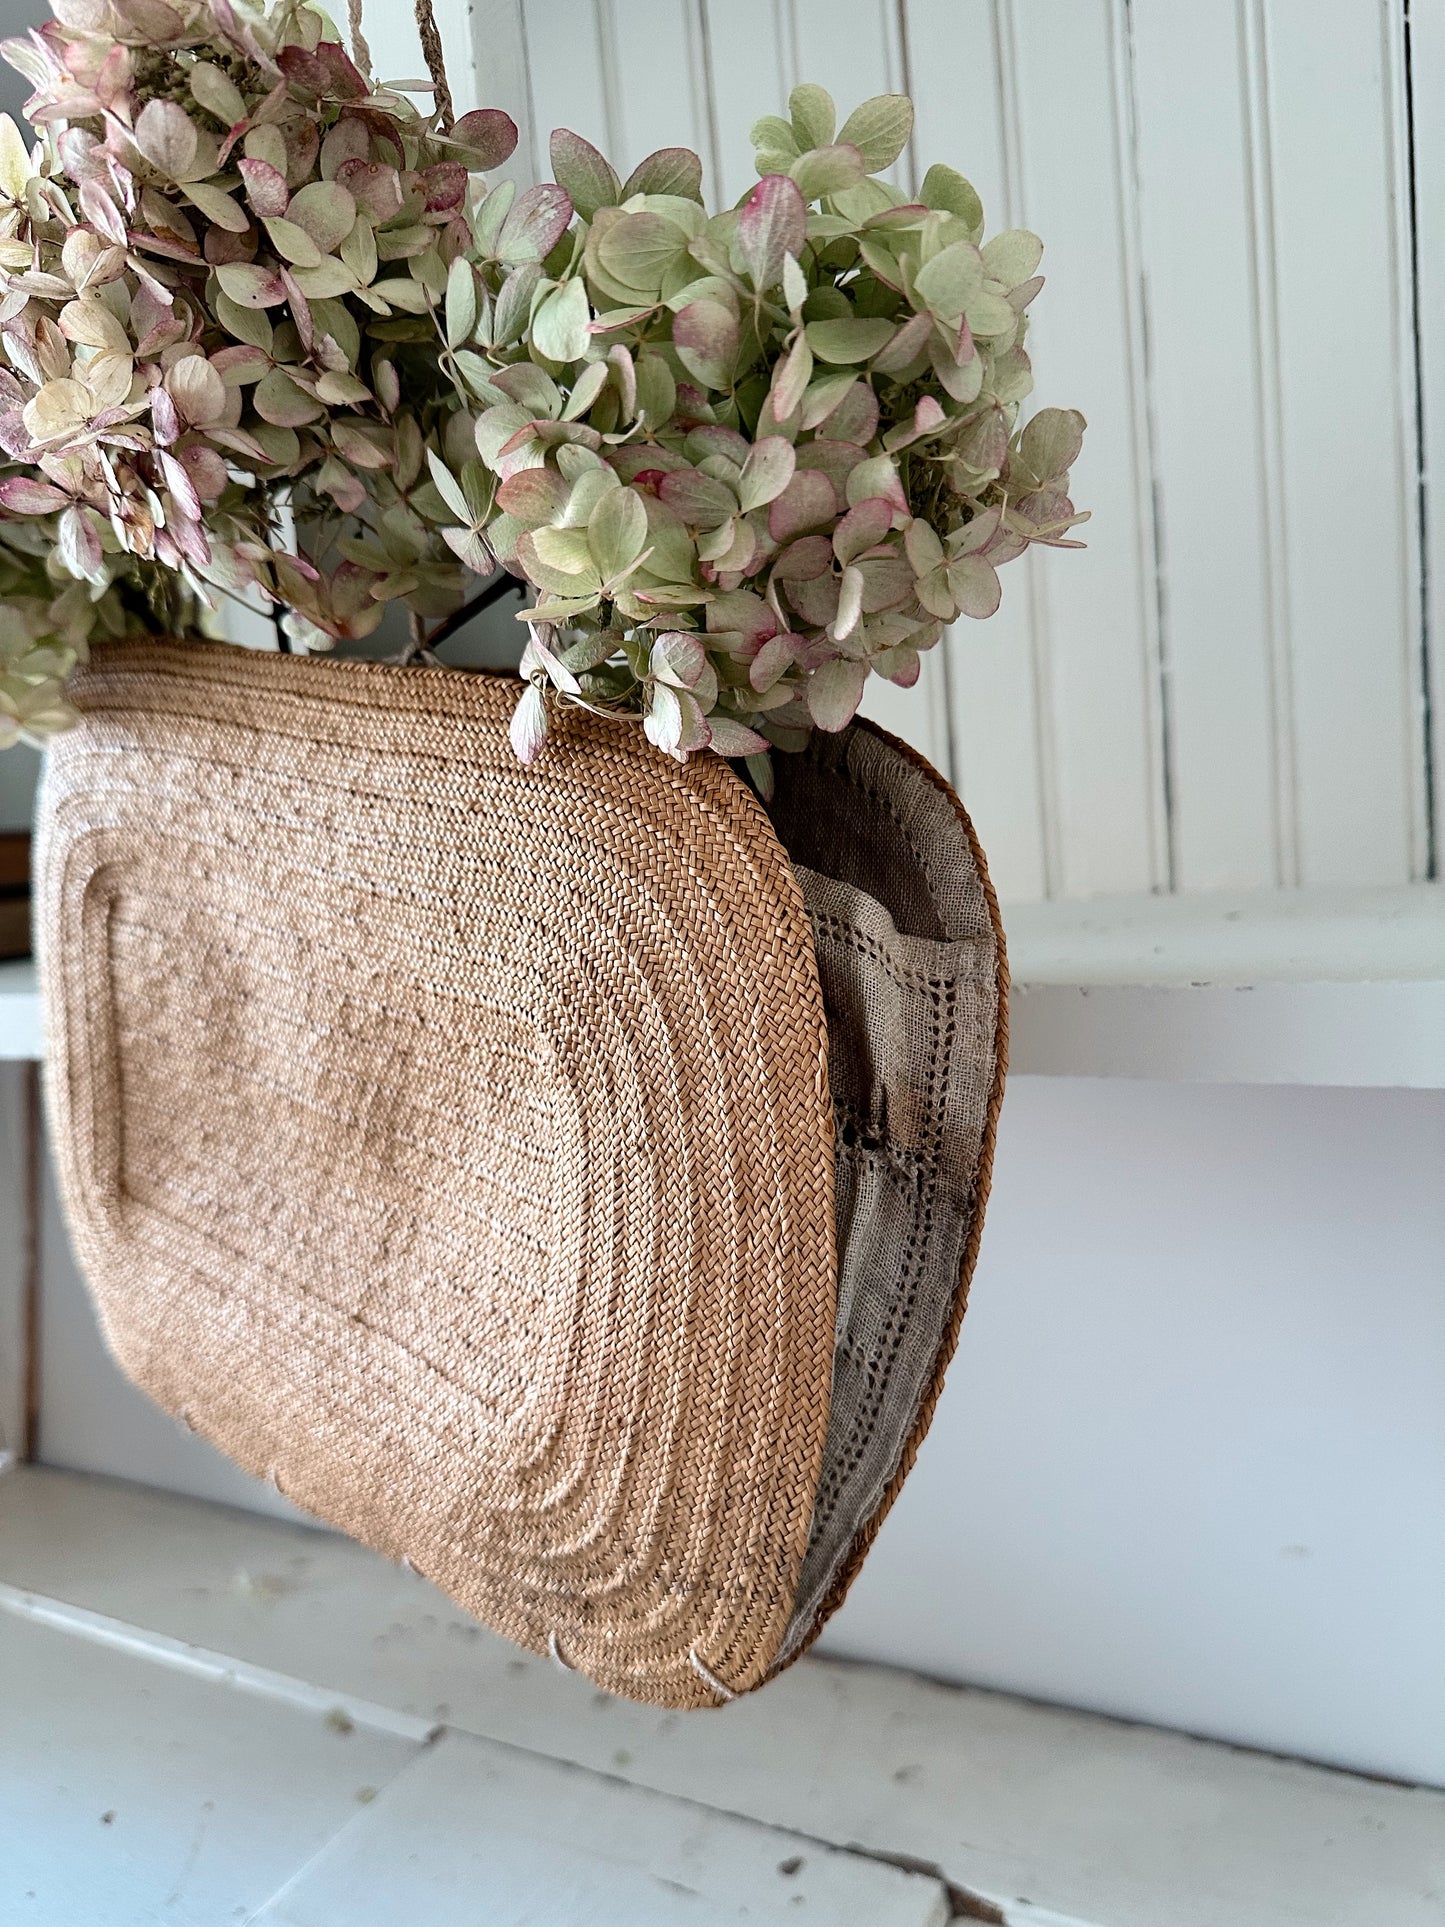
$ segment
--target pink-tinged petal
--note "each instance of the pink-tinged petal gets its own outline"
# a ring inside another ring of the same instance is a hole
[[[830,521],[837,514],[837,500],[833,486],[826,475],[817,470],[799,470],[785,489],[769,506],[768,531],[776,543],[785,543]]]
[[[921,670],[921,659],[917,650],[909,647],[899,647],[887,652],[887,665],[885,670],[883,659],[875,660],[875,670],[882,670],[888,680],[903,688],[912,688],[918,682]]]
[[[763,177],[747,198],[739,214],[738,230],[739,246],[755,286],[762,291],[780,281],[786,256],[799,256],[807,239],[807,208],[797,183],[786,175],[772,174]]]
[[[275,167],[262,159],[242,158],[237,165],[246,189],[248,199],[255,213],[264,218],[284,216],[290,202],[290,192],[283,174]]]
[[[828,538],[822,535],[809,535],[792,543],[780,553],[774,567],[774,572],[780,581],[789,582],[813,580],[831,571],[834,559],[832,546]]]
[[[130,50],[121,43],[116,43],[109,49],[96,75],[93,90],[94,96],[103,109],[111,108],[129,92],[133,81],[133,64]],[[76,119],[83,116],[71,115]]]
[[[763,753],[768,747],[767,740],[754,731],[735,719],[712,712],[707,717],[708,741],[706,746],[722,757],[732,759]]]
[[[192,521],[199,521],[202,516],[202,505],[190,475],[182,463],[167,451],[160,454],[161,470],[175,506],[183,516]]]
[[[164,387],[158,385],[150,390],[150,402],[154,434],[158,443],[166,445],[176,442],[182,431],[181,418],[175,402],[170,394]]]
[[[320,169],[323,180],[339,179],[339,169],[347,163],[368,162],[370,154],[370,133],[364,120],[354,112],[345,112],[324,138],[320,150]]]
[[[0,417],[0,450],[15,460],[29,460],[33,442],[24,423],[23,408],[8,408]]]
[[[339,100],[357,100],[365,98],[371,92],[368,84],[343,47],[336,42],[323,42],[318,45],[317,53],[326,71],[331,95]]]
[[[934,319],[929,312],[914,315],[900,326],[892,338],[873,359],[872,367],[879,374],[894,374],[909,366],[926,350],[933,333]]]
[[[13,513],[24,515],[44,515],[66,508],[70,498],[61,489],[27,476],[11,476],[0,481],[0,505]]]
[[[829,733],[841,731],[853,718],[863,695],[868,673],[866,663],[836,659],[820,666],[809,679],[806,688],[808,710],[817,727]]]
[[[840,520],[833,536],[832,545],[834,553],[841,564],[847,565],[881,541],[891,527],[893,512],[892,504],[883,498],[871,497],[851,508]]]
[[[177,451],[176,458],[184,467],[195,491],[202,501],[214,501],[224,491],[229,479],[225,462],[214,449],[203,444],[193,444]]]
[[[515,264],[528,260],[543,260],[566,231],[573,217],[572,202],[564,189],[555,183],[541,183],[527,190],[516,201],[504,221],[497,243],[498,258],[506,262]]]
[[[726,388],[731,380],[739,343],[738,317],[720,301],[702,298],[688,304],[675,314],[672,329],[673,344],[685,369],[699,381],[714,389]]]
[[[568,192],[578,213],[589,222],[600,208],[616,206],[623,198],[619,177],[603,154],[587,139],[568,128],[555,128],[550,135],[549,152],[554,177]]]
[[[855,444],[863,448],[873,440],[879,425],[879,408],[877,398],[868,382],[858,381],[844,393],[837,405],[825,419],[829,439]]]
[[[697,470],[687,469],[665,474],[657,485],[658,497],[692,528],[716,529],[738,512],[737,496],[726,484]]]
[[[707,457],[718,455],[740,466],[747,461],[752,445],[746,437],[736,430],[718,424],[708,423],[692,429],[687,437],[686,452],[693,462],[700,462]]]
[[[682,631],[669,631],[659,634],[651,650],[649,665],[651,674],[674,687],[691,690],[695,688],[708,666],[706,650],[703,643],[695,633]]]
[[[793,664],[796,659],[795,648],[796,638],[787,632],[771,637],[763,644],[749,666],[749,681],[755,691],[763,693],[770,689]]]
[[[135,124],[134,141],[141,154],[162,174],[173,181],[186,173],[196,158],[200,131],[184,109],[175,101],[153,97],[146,103]]]
[[[715,598],[707,609],[707,629],[711,634],[734,633],[741,635],[746,647],[755,650],[782,627],[773,609],[758,595],[748,590],[740,590]]]
[[[335,178],[374,221],[380,223],[392,219],[400,210],[405,200],[398,170],[393,166],[361,159],[348,159],[338,167]]]
[[[986,619],[997,611],[1001,598],[1001,585],[996,571],[992,564],[981,556],[962,556],[947,568],[947,581],[962,613],[974,619]]]
[[[228,385],[239,385],[247,379],[258,379],[271,368],[271,358],[260,347],[250,344],[238,344],[220,350],[209,357],[211,365]]]
[[[327,70],[318,56],[299,46],[289,46],[282,49],[277,56],[277,63],[290,86],[301,94],[318,97],[326,92],[328,80]]]
[[[534,527],[549,525],[564,509],[570,492],[568,486],[559,474],[552,470],[535,468],[522,470],[508,477],[497,490],[497,505],[505,512]]]
[[[515,150],[518,140],[518,127],[509,115],[497,108],[481,108],[464,115],[454,125],[448,138],[468,149],[473,167],[482,171],[489,171],[505,162]]]
[[[280,305],[287,300],[287,290],[284,282],[276,272],[253,264],[237,263],[223,266],[217,270],[222,291],[239,306],[251,309],[262,309]]]
[[[208,568],[211,563],[212,553],[202,522],[181,517],[170,522],[168,532],[184,556],[198,569]]]
[[[630,199],[634,194],[667,195],[701,202],[702,165],[699,155],[684,147],[669,147],[654,151],[638,164],[622,188],[621,200]]]
[[[800,326],[786,355],[775,367],[768,400],[759,423],[761,433],[788,421],[800,405],[812,377],[814,362],[804,332]]]
[[[509,728],[509,738],[515,754],[525,766],[535,762],[543,750],[547,733],[547,717],[545,697],[539,688],[529,683],[517,704]]]
[[[128,240],[124,217],[106,191],[94,181],[87,180],[81,185],[78,194],[81,213],[90,226],[105,239],[117,246],[124,246]]]
[[[459,163],[449,161],[438,163],[421,171],[417,178],[425,198],[426,211],[439,211],[460,207],[466,192],[468,177],[466,168]]]

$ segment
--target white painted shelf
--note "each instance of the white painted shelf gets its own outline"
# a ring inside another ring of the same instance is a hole
[[[1011,1065],[1015,1074],[1138,1078],[1188,1082],[1445,1089],[1445,884],[1394,888],[1181,898],[1155,896],[1007,907],[1005,912],[1013,979]],[[33,963],[0,963],[0,1060],[40,1056],[41,1026]]]
[[[1183,1082],[1445,1088],[1445,884],[1388,888],[1180,897],[1149,896],[1009,907],[1004,911],[1014,978],[1012,1064],[1015,1073],[1158,1079]]]
[[[33,961],[24,960],[0,962],[0,1060],[21,1060],[38,1059],[43,1052],[40,1005]]]
[[[741,1918],[763,1927],[813,1919],[837,1927],[941,1927],[949,1919],[986,1919],[1020,1927],[1439,1927],[1445,1796],[865,1665],[808,1657],[767,1689],[719,1712],[678,1716],[608,1698],[584,1679],[496,1640],[419,1579],[340,1537],[110,1481],[24,1466],[0,1481],[0,1917],[59,1927],[87,1921],[288,1927],[515,1927],[542,1920],[582,1927],[718,1927]]]

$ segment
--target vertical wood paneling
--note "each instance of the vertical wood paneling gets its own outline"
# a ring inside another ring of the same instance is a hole
[[[946,638],[955,780],[980,832],[1000,894],[1010,900],[1037,900],[1049,893],[1044,831],[1044,774],[1039,735],[1033,628],[1034,586],[1027,558],[1003,571],[1003,605],[987,622],[961,621]],[[959,168],[980,192],[991,229],[1008,227],[1015,219],[1002,94],[998,22],[994,0],[910,0],[911,79],[917,114],[915,153],[925,166],[938,159]]]
[[[1413,102],[1413,141],[1416,285],[1415,322],[1418,328],[1422,484],[1415,507],[1423,525],[1421,603],[1426,642],[1420,680],[1432,720],[1426,765],[1432,779],[1434,810],[1431,875],[1445,873],[1445,6],[1415,2],[1409,8],[1410,91]]]
[[[531,103],[523,0],[457,0],[465,9],[471,36],[474,78],[470,91],[477,104],[496,105],[511,114],[519,129],[519,147],[507,169],[523,187],[545,177]]]
[[[1119,122],[1128,103],[1116,98],[1116,34],[1122,24],[1109,0],[1018,0],[1011,6],[1021,171],[1019,223],[1044,237],[1046,289],[1033,311],[1029,340],[1041,386],[1027,405],[1078,406],[1091,423],[1074,479],[1074,497],[1094,517],[1080,532],[1089,547],[1082,553],[1039,553],[1032,557],[1051,781],[1053,894],[1071,897],[1148,891],[1169,881],[1160,731],[1154,536],[1145,458],[1142,347],[1133,237],[1136,209]]]
[[[840,124],[861,100],[882,92],[899,91],[903,80],[895,0],[853,0],[845,13],[834,0],[778,0],[792,14],[792,85],[805,80],[824,85],[838,102]]]
[[[1321,8],[1310,0],[1261,0],[1273,196],[1271,246],[1278,314],[1278,340],[1266,345],[1279,379],[1282,466],[1278,482],[1285,534],[1299,878],[1304,884],[1403,883],[1423,868],[1425,837],[1419,694],[1420,647],[1413,481],[1415,467],[1407,209],[1401,206],[1395,144],[1404,140],[1403,106],[1392,60],[1400,22],[1397,0]]]
[[[1445,417],[1445,79],[1445,9],[1414,0],[1422,296],[1412,305],[1403,0],[1247,0],[1188,10],[1165,0],[499,0],[482,0],[488,18],[522,8],[537,146],[558,122],[600,141],[624,167],[666,140],[697,147],[717,198],[733,202],[753,180],[749,126],[805,77],[829,86],[843,111],[879,89],[908,88],[918,105],[918,136],[898,178],[937,157],[961,166],[982,192],[992,228],[1027,224],[1045,237],[1048,286],[1032,330],[1041,386],[1030,405],[1079,405],[1091,419],[1075,495],[1094,512],[1084,555],[1035,555],[1006,572],[1004,608],[989,624],[958,624],[914,691],[871,690],[867,709],[952,767],[993,855],[1003,894],[1016,898],[1405,880],[1430,863],[1413,349],[1418,317],[1426,421]],[[1432,497],[1424,524],[1425,562],[1445,570],[1445,517]]]
[[[603,19],[596,0],[524,0],[527,58],[536,150],[544,176],[550,176],[547,154],[550,132],[564,126],[584,136],[612,157],[621,114],[615,101],[609,114],[604,56]]]
[[[677,144],[695,149],[704,160],[704,191],[714,193],[702,48],[702,24],[697,0],[607,0],[603,17],[609,69],[616,77],[616,151],[609,155],[625,178],[638,161],[659,147]],[[637,76],[646,73],[646,86],[636,85]]]
[[[713,130],[715,138],[720,201],[731,206],[757,178],[749,129],[765,113],[784,113],[787,95],[794,82],[791,68],[790,21],[785,12],[786,0],[698,0],[707,53]]]
[[[1179,7],[1155,0],[1133,4],[1134,101],[1161,542],[1176,882],[1180,889],[1271,887],[1280,879],[1279,827],[1275,783],[1276,697],[1267,642],[1272,621],[1254,253],[1251,236],[1253,203],[1240,24],[1233,6]]]

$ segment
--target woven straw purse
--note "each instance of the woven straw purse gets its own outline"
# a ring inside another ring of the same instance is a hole
[[[760,1685],[808,1645],[846,1590],[917,1452],[956,1339],[979,1236],[1004,1069],[1005,961],[995,902],[967,816],[923,759],[867,724],[780,758],[772,817],[725,763],[704,754],[679,767],[631,731],[570,712],[538,767],[520,767],[506,737],[517,686],[510,678],[264,655],[228,647],[139,643],[104,647],[73,690],[82,722],[51,749],[42,796],[38,890],[51,1126],[73,1236],[116,1358],[158,1403],[310,1512],[418,1570],[492,1627],[621,1694],[673,1708],[713,1704]]]

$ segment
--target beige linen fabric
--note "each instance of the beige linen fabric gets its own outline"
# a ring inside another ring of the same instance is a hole
[[[919,757],[877,730],[859,726],[838,737],[817,736],[802,755],[779,759],[773,821],[794,862],[808,908],[830,1029],[830,1074],[837,1129],[835,1176],[839,1260],[838,1307],[830,1423],[810,1542],[781,1662],[803,1647],[841,1598],[861,1534],[876,1532],[904,1463],[921,1440],[964,1306],[971,1241],[983,1215],[1003,1072],[1000,1023],[1006,1016],[1006,971],[995,903],[966,817],[948,785]]]

